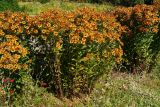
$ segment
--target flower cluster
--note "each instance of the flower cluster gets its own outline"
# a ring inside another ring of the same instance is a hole
[[[114,12],[113,14],[114,14],[116,18],[120,23],[126,27],[127,31],[128,34],[128,29],[132,31],[135,30],[138,34],[138,32],[149,33],[147,32],[153,33],[157,33],[158,31],[158,24],[160,19],[158,17],[158,11],[155,7],[155,6],[139,5],[134,6],[136,7],[124,8],[126,7],[121,8],[117,8]]]
[[[158,31],[158,24],[160,20],[158,17],[158,10],[153,6],[142,5],[138,5],[134,7],[133,10],[133,14],[135,18],[135,22],[138,24],[139,23],[140,27],[139,25],[138,29],[140,32],[148,33],[146,32],[157,33]]]
[[[152,5],[156,6],[156,8],[160,9],[160,4],[159,0],[154,0],[154,4]]]
[[[26,49],[22,44],[21,44],[19,39],[19,35],[22,35],[24,32],[24,28],[21,22],[23,22],[25,19],[25,15],[20,13],[5,12],[1,12],[3,13],[0,13],[0,46],[0,68],[3,69],[7,69],[15,71],[16,70],[24,69],[28,69],[28,64],[26,63],[22,63],[21,64],[20,59],[26,57],[28,53],[27,47]]]
[[[28,67],[28,65],[26,64],[21,64],[20,65],[19,60],[21,57],[25,57],[28,53],[27,49],[23,47],[19,42],[18,44],[18,38],[16,36],[12,35],[7,35],[3,34],[5,35],[1,35],[1,39],[5,39],[4,40],[0,45],[0,56],[1,54],[0,63],[0,68],[7,69],[15,71],[16,70],[23,69],[27,69]],[[4,33],[2,30],[1,33],[3,32]]]
[[[118,9],[117,7],[115,11],[114,9],[114,13],[113,13],[118,21],[122,23],[120,24],[124,24],[122,25],[126,24],[126,22],[130,20],[132,12],[132,9],[134,8],[130,7],[126,8],[127,7],[118,7]]]
[[[115,41],[116,41],[120,44],[118,45],[123,45],[123,44],[120,39],[121,34],[123,29],[120,24],[116,22],[116,20],[113,15],[111,15],[105,12],[98,12],[93,9],[91,9],[86,7],[82,9],[78,9],[75,11],[68,12],[64,12],[61,10],[56,10],[50,11],[43,13],[39,16],[38,17],[42,19],[44,19],[50,22],[52,27],[53,24],[53,26],[54,32],[52,33],[56,36],[58,33],[59,32],[68,32],[62,35],[69,36],[69,42],[75,44],[80,44],[87,45],[87,41],[96,42],[100,44],[101,44],[105,43],[106,39],[108,39],[110,44],[111,44]],[[119,52],[118,54],[117,52],[117,56],[121,57],[123,53],[121,47],[118,46]],[[59,44],[62,44],[62,40],[61,39]]]

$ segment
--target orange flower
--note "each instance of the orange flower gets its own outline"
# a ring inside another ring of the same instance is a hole
[[[36,34],[39,32],[37,31],[39,30],[35,29],[32,31]]]
[[[152,28],[152,32],[155,33],[159,32],[158,31],[158,28]]]

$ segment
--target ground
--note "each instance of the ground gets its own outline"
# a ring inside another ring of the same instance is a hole
[[[31,105],[35,107],[160,107],[160,92],[159,87],[160,89],[160,83],[159,79],[153,78],[152,75],[145,74],[141,75],[136,75],[125,73],[121,73],[113,72],[106,80],[106,76],[102,77],[95,85],[95,89],[94,90],[90,95],[86,96],[82,96],[82,98],[74,98],[71,100],[64,98],[62,100],[58,99],[51,94],[46,92],[45,89],[34,87],[34,92],[31,92],[32,96],[31,98],[30,95],[20,98],[25,100],[26,105],[23,106],[26,106],[31,107]],[[19,106],[24,102],[19,100],[15,102],[14,101],[15,105]]]

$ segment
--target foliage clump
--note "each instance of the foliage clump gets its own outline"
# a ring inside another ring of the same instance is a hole
[[[134,6],[138,4],[146,4],[150,5],[153,4],[153,0],[68,0],[69,1],[83,2],[96,3],[101,3],[99,4],[104,3],[110,3],[114,5],[120,5],[130,7],[130,6]],[[65,0],[63,0],[65,1],[67,1]]]
[[[17,1],[24,2],[39,2],[43,4],[50,2],[50,0],[19,0]]]
[[[37,81],[40,86],[47,87],[49,91],[53,92],[60,97],[66,96],[70,97],[74,95],[78,95],[88,93],[90,93],[94,86],[94,84],[103,74],[107,74],[113,67],[116,63],[120,63],[123,52],[121,47],[123,44],[120,39],[121,34],[123,29],[120,24],[116,22],[114,16],[104,12],[98,12],[92,9],[86,8],[78,9],[75,11],[68,12],[60,10],[56,10],[45,12],[39,15],[33,17],[25,14],[21,13],[4,12],[0,14],[0,21],[2,25],[0,28],[1,34],[1,58],[0,56],[1,63],[0,70],[4,72],[1,81],[5,78],[9,78],[14,79],[13,83],[16,84],[15,81],[16,79],[20,81],[24,74],[30,73],[34,79]],[[7,63],[8,64],[14,64],[13,67],[8,67]],[[27,72],[30,68],[32,72]],[[9,74],[5,74],[7,70]],[[18,77],[11,74],[16,74]],[[32,62],[31,66],[28,65]],[[26,84],[21,84],[22,86]],[[9,55],[6,57],[4,56]]]
[[[138,66],[142,69],[142,71],[146,69],[148,71],[150,71],[151,68],[149,68],[153,65],[154,61],[154,55],[156,52],[155,48],[158,46],[153,46],[153,44],[157,44],[155,42],[156,40],[154,39],[158,37],[159,27],[158,29],[159,23],[159,16],[158,11],[154,6],[140,5],[136,5],[135,7],[125,8],[126,7],[121,8],[117,8],[114,13],[118,21],[125,27],[126,27],[126,33],[124,33],[122,37],[122,41],[124,42],[124,48],[123,46],[125,60],[126,58],[127,60],[127,64],[128,64],[135,67],[131,67],[131,72],[133,72],[136,70],[132,68],[134,68]]]
[[[4,11],[8,10],[13,11],[20,11],[23,10],[19,7],[18,2],[17,0],[0,0],[0,11]]]
[[[118,8],[111,13],[105,12],[99,12],[93,9],[87,8],[78,9],[73,11],[64,11],[56,9],[45,12],[35,16],[30,16],[24,13],[8,12],[4,12],[0,13],[0,74],[0,95],[5,96],[5,98],[10,100],[20,93],[25,92],[24,88],[28,83],[24,80],[28,79],[39,86],[45,88],[50,92],[52,92],[59,97],[66,97],[81,96],[81,94],[88,94],[92,91],[96,82],[101,76],[109,74],[112,69],[117,65],[122,65],[132,72],[152,71],[152,69],[159,69],[159,62],[156,60],[159,56],[159,30],[160,26],[159,11],[157,7],[145,5],[137,5],[134,7],[128,7],[130,8],[122,7]]]

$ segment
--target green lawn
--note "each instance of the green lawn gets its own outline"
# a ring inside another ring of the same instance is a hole
[[[50,9],[59,8],[65,10],[74,10],[74,9],[87,6],[88,7],[95,8],[100,11],[106,10],[110,10],[114,8],[111,4],[100,4],[102,5],[96,4],[84,3],[68,2],[63,2],[56,0],[52,0],[48,3],[44,4],[42,4],[38,2],[19,2],[19,5],[24,8],[24,12],[26,12],[32,15],[39,14],[39,13]]]
[[[26,107],[32,107],[30,106],[39,107],[160,107],[160,81],[157,79],[151,78],[151,76],[147,75],[139,76],[141,75],[135,75],[124,73],[113,73],[107,80],[106,77],[101,78],[95,85],[95,88],[93,92],[90,96],[86,96],[80,99],[76,98],[75,97],[72,101],[64,98],[64,100],[62,101],[56,98],[52,94],[48,93],[43,89],[36,87],[32,88],[34,89],[26,90],[31,93],[28,93],[13,103],[17,106],[23,105]]]
[[[151,79],[150,77],[145,76],[131,75],[118,73],[114,73],[108,80],[108,81],[101,80],[96,86],[96,88],[92,97],[91,96],[92,101],[88,103],[91,105],[90,107],[94,106],[99,107],[97,106],[101,105],[101,107],[160,107],[160,85],[160,81],[155,79]]]

